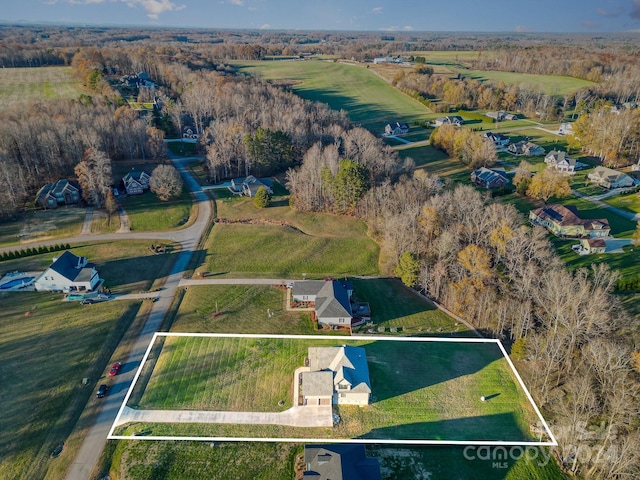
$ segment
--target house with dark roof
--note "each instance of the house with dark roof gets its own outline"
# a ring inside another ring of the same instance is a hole
[[[54,258],[53,262],[50,267],[35,280],[34,285],[36,291],[61,291],[66,293],[71,292],[85,292],[92,291],[100,285],[101,281],[94,264],[88,263],[87,257],[79,257],[66,250],[61,256]]]
[[[447,124],[451,124],[456,126],[460,126],[464,123],[464,119],[462,117],[458,116],[448,116],[444,117],[441,117],[437,118],[434,122],[435,127]]]
[[[390,123],[385,126],[385,133],[388,135],[400,135],[405,134],[409,132],[410,128],[408,124],[403,122],[393,122],[395,123]]]
[[[590,238],[599,238],[608,237],[610,233],[610,227],[607,219],[589,219],[583,220],[573,211],[566,207],[561,205],[549,205],[530,211],[529,219],[531,224],[542,226],[555,235],[561,237]]]
[[[607,189],[624,188],[635,186],[635,180],[631,176],[613,169],[601,166],[597,166],[594,170],[587,175],[588,179],[600,186]]]
[[[368,405],[370,400],[371,386],[365,348],[343,345],[338,347],[309,347],[308,354],[309,371],[301,372],[303,405],[328,405],[333,404]]]
[[[377,458],[366,457],[365,445],[361,444],[331,444],[329,445],[305,445],[304,457],[305,467],[302,478],[304,480],[381,480],[381,471],[379,462]]]
[[[508,147],[508,151],[514,155],[533,156],[544,155],[545,153],[544,149],[540,146],[532,142],[523,140],[515,143],[511,143]]]
[[[484,135],[484,137],[490,140],[494,143],[495,146],[508,146],[510,143],[510,139],[509,137],[499,133],[487,132]]]
[[[353,292],[353,287],[351,282],[332,280],[306,280],[295,282],[292,287],[292,298],[294,302],[312,302],[319,327],[324,325],[333,326],[342,326],[351,327],[353,316],[350,299]]]
[[[507,185],[509,181],[504,170],[496,169],[489,169],[485,167],[481,167],[471,173],[470,179],[477,187],[488,189],[496,189],[501,188]]]
[[[582,239],[579,244],[581,248],[579,252],[581,254],[600,254],[606,252],[606,240],[599,238],[591,238],[587,239]]]
[[[130,171],[122,179],[127,195],[135,195],[142,194],[144,191],[149,189],[149,183],[151,176],[145,171]]]
[[[44,208],[56,208],[61,205],[78,204],[80,197],[80,192],[79,188],[75,186],[65,179],[61,179],[56,182],[44,185],[38,192],[36,196],[36,202]]]

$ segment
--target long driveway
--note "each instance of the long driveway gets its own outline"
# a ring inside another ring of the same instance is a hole
[[[171,159],[180,172],[189,190],[193,193],[198,206],[198,217],[190,227],[180,230],[169,232],[123,233],[76,237],[62,240],[66,243],[72,243],[90,238],[94,240],[153,239],[171,240],[181,243],[182,249],[161,291],[153,295],[158,297],[134,346],[123,365],[122,373],[115,378],[109,392],[105,398],[93,424],[86,436],[74,462],[67,475],[66,480],[87,480],[97,462],[106,443],[108,433],[133,379],[135,373],[154,334],[159,328],[170,306],[187,265],[201,238],[210,220],[212,213],[212,207],[209,199],[186,169],[185,163],[194,159],[188,158],[179,160]],[[51,243],[60,243],[60,239]]]

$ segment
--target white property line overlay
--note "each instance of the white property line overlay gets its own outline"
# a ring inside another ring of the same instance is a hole
[[[314,335],[271,335],[247,334],[192,333],[155,332],[146,351],[106,439],[123,440],[168,440],[207,441],[278,442],[303,443],[339,443],[372,444],[433,445],[475,445],[498,446],[558,446],[557,441],[499,339],[468,338],[410,337],[374,336],[336,336]],[[229,338],[279,339],[348,340],[419,342],[482,343],[492,343],[497,344],[538,417],[551,441],[522,442],[504,441],[481,441],[431,440],[339,439],[324,438],[318,439],[295,438],[241,437],[206,437],[114,435],[113,433],[120,417],[132,393],[157,337],[196,337]]]

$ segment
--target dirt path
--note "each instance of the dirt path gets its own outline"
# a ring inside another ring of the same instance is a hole
[[[80,231],[79,235],[87,235],[91,234],[91,227],[93,219],[94,208],[92,207],[87,207],[84,218],[81,231]]]

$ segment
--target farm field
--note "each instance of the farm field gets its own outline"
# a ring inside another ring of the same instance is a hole
[[[22,104],[37,100],[63,98],[77,98],[84,93],[81,83],[74,78],[71,67],[52,67],[22,68],[0,68],[0,105],[2,109],[18,104]]]
[[[423,119],[429,111],[426,107],[395,89],[384,80],[362,66],[325,61],[311,60],[303,61],[232,62],[240,71],[258,75],[267,80],[292,81],[293,91],[303,98],[328,104],[333,109],[346,111],[352,121],[359,124],[375,133],[380,133],[387,122],[394,121],[402,121],[412,124]]]
[[[502,82],[507,85],[517,85],[523,88],[528,88],[542,91],[546,94],[551,95],[567,95],[581,88],[588,87],[596,84],[591,81],[565,76],[528,74],[511,72],[478,70],[471,70],[464,68],[452,68],[453,71],[463,76],[484,82],[496,84]]]
[[[288,338],[188,337],[156,338],[156,346],[162,345],[156,365],[139,401],[128,405],[133,408],[244,411],[282,411],[291,406],[294,369],[303,365],[309,346],[338,346],[345,343],[366,348],[372,387],[372,402],[368,407],[335,406],[343,420],[334,428],[306,428],[260,425],[137,424],[118,428],[117,434],[143,429],[153,436],[176,435],[251,436],[321,438],[364,438],[532,441],[528,426],[539,421],[506,361],[495,343],[404,342],[400,341]],[[480,402],[481,395],[492,397],[488,402]]]
[[[62,302],[62,294],[18,292],[0,293],[0,360],[2,375],[2,394],[0,400],[2,441],[0,445],[0,478],[44,478],[47,469],[54,468],[62,459],[51,458],[50,453],[61,441],[66,441],[87,402],[90,410],[94,408],[95,384],[103,377],[113,351],[138,311],[140,303],[127,301],[107,302],[86,307],[76,303]],[[88,385],[81,385],[84,377],[90,378]]]
[[[218,218],[237,223],[219,223],[214,227],[206,244],[207,252],[205,263],[198,271],[218,275],[248,277],[301,277],[304,272],[308,278],[322,278],[328,276],[340,276],[352,274],[365,275],[374,275],[378,273],[379,246],[367,234],[367,225],[358,220],[329,214],[311,213],[296,211],[288,206],[288,196],[274,197],[273,207],[258,209],[249,198],[226,198],[217,200]]]

